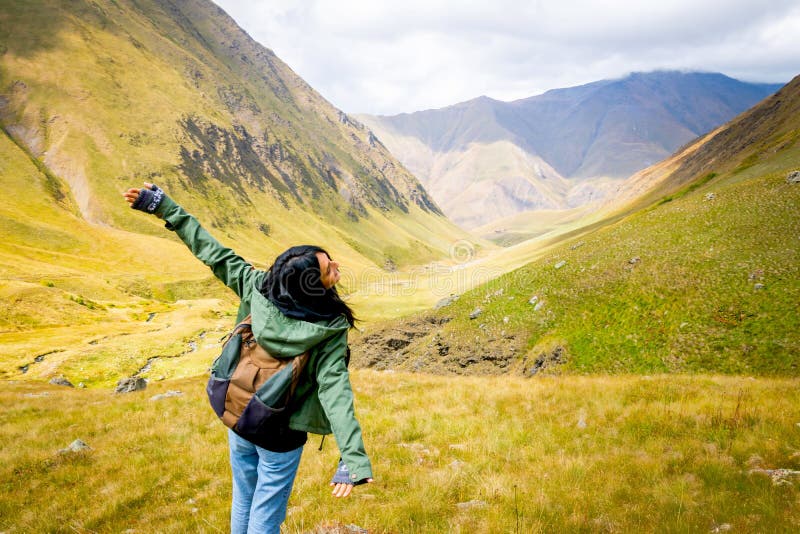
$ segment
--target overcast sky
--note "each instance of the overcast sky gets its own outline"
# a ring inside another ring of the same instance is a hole
[[[505,101],[536,95],[548,90],[622,76],[630,72],[673,69],[721,72],[744,81],[785,82],[800,73],[800,0],[542,0],[497,0],[477,2],[466,0],[214,0],[256,40],[269,48],[335,106],[349,113],[393,114],[447,106],[482,95]]]

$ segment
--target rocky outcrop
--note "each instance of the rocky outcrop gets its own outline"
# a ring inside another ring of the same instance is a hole
[[[136,391],[144,390],[147,386],[147,381],[143,378],[132,378],[124,378],[119,380],[116,387],[115,392],[117,394],[128,393]]]
[[[49,383],[53,385],[63,386],[68,387],[74,388],[74,386],[69,380],[62,376],[58,376],[60,377],[55,377],[50,380]]]
[[[365,367],[380,370],[400,370],[446,374],[496,374],[516,372],[519,360],[520,340],[504,331],[496,332],[494,328],[483,324],[478,327],[482,334],[479,341],[441,333],[441,327],[450,321],[450,317],[422,316],[401,323],[391,325],[359,338],[354,336],[351,340],[352,362],[355,367]]]
[[[83,441],[79,439],[75,439],[70,445],[65,448],[58,451],[60,455],[61,454],[79,453],[92,450],[90,446]]]

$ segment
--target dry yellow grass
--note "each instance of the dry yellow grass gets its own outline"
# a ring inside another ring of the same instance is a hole
[[[374,532],[560,532],[565,531],[706,532],[729,525],[732,532],[788,532],[800,529],[800,479],[779,485],[751,469],[800,469],[800,393],[798,379],[697,376],[562,377],[527,380],[507,377],[451,377],[356,370],[352,375],[358,399],[357,410],[376,472],[375,484],[357,488],[352,499],[341,501],[331,498],[327,484],[338,455],[331,440],[318,452],[319,437],[311,437],[305,451],[284,532],[309,532],[322,524],[355,524]],[[0,530],[7,532],[226,532],[230,486],[224,430],[205,403],[202,376],[153,384],[144,392],[115,396],[107,389],[76,390],[27,382],[3,382],[0,395],[4,408],[0,422]],[[75,439],[83,439],[92,449],[82,453],[58,454]],[[170,390],[181,390],[182,396],[150,401],[151,396]]]

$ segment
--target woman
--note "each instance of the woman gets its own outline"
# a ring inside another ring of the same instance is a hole
[[[191,216],[153,184],[145,183],[143,189],[130,188],[123,195],[132,208],[154,214],[165,220],[167,229],[175,231],[196,257],[208,265],[216,276],[241,298],[236,324],[251,314],[253,334],[260,345],[274,357],[289,357],[309,351],[310,355],[294,394],[290,416],[278,431],[249,442],[229,429],[228,433],[233,485],[231,533],[258,532],[279,532],[308,432],[325,435],[333,432],[341,453],[341,459],[331,484],[334,497],[348,497],[354,485],[373,481],[371,465],[364,448],[360,427],[354,415],[352,390],[347,369],[347,334],[355,320],[351,309],[339,298],[335,285],[339,279],[338,265],[322,248],[311,246],[294,246],[278,256],[268,271],[259,271],[231,250],[221,245]]]

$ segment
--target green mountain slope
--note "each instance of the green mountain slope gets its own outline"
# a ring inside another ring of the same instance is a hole
[[[0,180],[4,201],[0,203],[0,377],[46,380],[59,375],[86,385],[112,385],[117,379],[134,375],[155,379],[201,374],[216,353],[215,342],[229,326],[235,299],[157,219],[129,209],[120,194],[128,187],[155,181],[201,220],[217,238],[263,269],[281,251],[292,244],[317,243],[343,264],[340,287],[365,319],[387,313],[378,300],[362,313],[358,297],[363,281],[390,274],[393,269],[449,258],[452,244],[469,237],[444,217],[421,186],[362,125],[330,105],[269,50],[256,43],[213,3],[203,0],[0,1]]]
[[[341,237],[358,243],[363,262],[384,265],[387,243],[403,253],[391,258],[397,265],[443,255],[451,238],[464,236],[445,221],[420,184],[394,160],[363,126],[335,109],[267,49],[254,42],[215,5],[205,0],[163,1],[52,2],[41,0],[23,3],[5,2],[0,27],[0,116],[4,130],[51,174],[61,190],[70,191],[81,216],[89,222],[153,234],[161,231],[119,203],[119,193],[126,185],[155,180],[212,225],[252,241],[258,235],[251,230],[263,223],[262,233],[269,234],[262,249],[277,250],[296,238],[326,237],[314,227],[329,225]],[[362,219],[377,219],[389,238],[358,229]],[[424,219],[436,231],[420,233],[404,221]]]
[[[157,182],[208,226],[219,238],[262,267],[287,246],[303,242],[321,243],[349,269],[348,280],[355,280],[361,272],[423,263],[448,256],[452,243],[467,236],[447,220],[414,177],[399,164],[365,127],[330,105],[269,50],[256,43],[213,3],[205,0],[119,0],[63,2],[38,0],[27,2],[3,1],[0,19],[0,124],[2,128],[0,179],[6,200],[0,209],[3,284],[38,283],[44,279],[92,299],[107,299],[126,284],[117,281],[149,277],[148,284],[170,284],[209,276],[205,268],[197,267],[158,220],[130,210],[119,196],[124,189],[148,181]],[[20,300],[32,309],[47,301],[36,288],[37,301]],[[6,328],[26,328],[26,323],[4,318]],[[70,320],[68,312],[57,324]]]
[[[659,166],[659,180],[646,185],[654,190],[608,217],[597,229],[563,242],[538,260],[467,293],[452,304],[429,314],[363,337],[355,354],[360,365],[465,373],[624,372],[706,371],[711,372],[800,375],[800,326],[796,312],[800,296],[800,184],[787,183],[787,173],[800,169],[800,76],[778,93]]]

